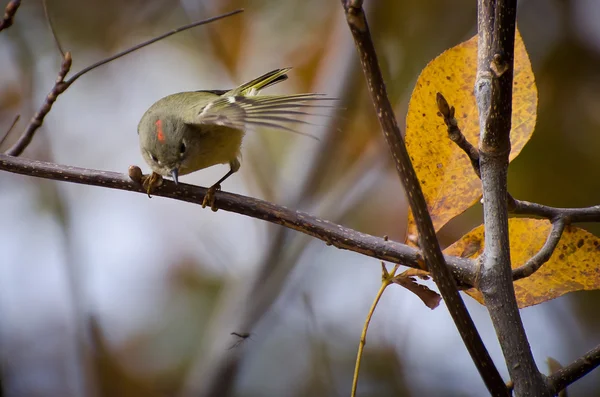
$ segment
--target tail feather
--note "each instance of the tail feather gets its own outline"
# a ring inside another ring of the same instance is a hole
[[[250,96],[257,95],[260,90],[280,82],[287,80],[288,77],[286,73],[292,68],[284,68],[282,69],[276,69],[246,83],[224,94],[224,96],[240,95],[245,96]]]
[[[309,93],[289,95],[257,95],[261,89],[285,80],[290,67],[272,71],[220,96],[203,107],[192,122],[194,124],[215,124],[237,129],[243,129],[251,127],[265,127],[283,130],[316,138],[312,135],[300,132],[287,126],[287,124],[312,124],[293,116],[324,116],[312,112],[313,109],[335,107],[324,102],[336,99],[328,98],[321,94]]]

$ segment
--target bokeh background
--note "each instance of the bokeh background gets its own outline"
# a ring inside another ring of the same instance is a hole
[[[0,339],[1,378],[4,396],[348,396],[362,324],[380,283],[379,261],[335,248],[283,228],[223,211],[213,213],[194,205],[119,191],[43,180],[1,172],[0,179]],[[73,71],[180,25],[243,6],[245,13],[174,36],[87,74],[61,96],[24,156],[77,166],[123,172],[132,164],[144,165],[137,145],[136,124],[145,110],[158,98],[178,91],[229,88],[275,68],[294,66],[288,81],[269,90],[273,93],[322,92],[341,99],[341,111],[332,111],[306,131],[321,137],[318,141],[275,131],[258,131],[246,134],[241,171],[223,184],[225,190],[260,198],[307,212],[365,232],[403,241],[406,222],[406,202],[374,115],[339,1],[210,0],[56,0],[47,3],[61,44],[74,55]],[[537,128],[531,141],[511,166],[508,186],[515,197],[557,206],[598,205],[600,194],[600,2],[593,0],[522,0],[519,5],[519,25],[533,65],[540,96]],[[370,327],[359,385],[360,396],[481,396],[487,393],[443,304],[432,312],[408,291],[392,286],[383,296]],[[367,0],[368,17],[392,101],[402,126],[412,88],[421,69],[436,55],[475,34],[476,4],[475,0]],[[22,4],[14,26],[0,34],[0,129],[6,130],[16,114],[22,114],[21,129],[51,88],[61,62],[39,0]],[[599,292],[574,293],[521,312],[538,365],[546,372],[549,355],[565,365],[600,342]],[[506,378],[507,373],[486,309],[465,297],[490,352]],[[445,246],[482,222],[478,205],[446,226],[439,235]],[[600,371],[571,386],[569,396],[600,396]],[[183,178],[184,182],[209,186],[228,169],[220,165]],[[0,149],[6,149],[19,135],[18,127]],[[597,235],[600,231],[597,225],[582,225]]]

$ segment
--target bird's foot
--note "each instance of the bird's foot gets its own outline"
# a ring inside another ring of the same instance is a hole
[[[222,189],[221,188],[220,184],[216,184],[212,186],[211,186],[204,197],[202,204],[202,208],[204,208],[208,205],[210,205],[211,210],[215,213],[218,209],[215,203],[215,195],[216,191],[220,191]]]
[[[147,193],[149,198],[151,198],[151,192],[156,188],[162,185],[163,181],[162,176],[158,174],[153,172],[149,175],[144,175],[141,170],[138,166],[132,165],[129,169],[128,173],[131,180],[140,185],[145,189]]]

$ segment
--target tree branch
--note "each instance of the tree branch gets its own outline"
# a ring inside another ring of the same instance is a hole
[[[493,395],[506,396],[508,391],[487,351],[465,306],[439,246],[421,187],[409,157],[389,100],[368,26],[367,20],[360,0],[348,1],[342,0],[347,22],[354,39],[371,96],[381,127],[393,157],[399,175],[408,196],[408,200],[416,221],[420,244],[427,264],[461,336],[488,389]]]
[[[423,263],[422,254],[416,249],[400,243],[369,235],[323,220],[302,212],[296,211],[261,200],[225,192],[216,192],[216,201],[219,209],[237,213],[283,226],[319,239],[330,245],[362,254],[370,257],[419,269]],[[0,154],[0,170],[47,179],[135,192],[146,194],[146,190],[127,176],[119,173],[68,166]],[[207,188],[181,183],[177,185],[165,179],[163,185],[152,191],[154,196],[164,197],[201,205]],[[474,263],[470,259],[451,256],[445,256],[448,266],[458,283],[466,284],[475,274]]]
[[[242,8],[221,15],[192,23],[178,28],[125,50],[113,56],[104,59],[85,68],[65,81],[66,74],[70,71],[72,60],[70,52],[64,53],[60,71],[55,84],[38,111],[34,116],[18,140],[6,153],[11,156],[20,156],[30,143],[35,133],[43,123],[44,118],[48,114],[59,95],[65,91],[78,79],[87,73],[103,65],[177,33],[231,16],[243,12]],[[55,34],[50,19],[47,19],[60,52],[63,51],[59,41]]]
[[[21,0],[10,0],[5,9],[4,15],[2,20],[0,20],[0,31],[8,28],[12,25],[14,21],[14,17],[21,3]]]
[[[550,396],[547,386],[535,363],[520,316],[513,285],[508,231],[507,186],[507,172],[509,163],[514,51],[516,20],[516,0],[478,0],[478,67],[475,90],[480,119],[479,160],[483,190],[485,236],[484,251],[480,258],[480,275],[478,288],[482,293],[485,304],[488,309],[500,343],[514,387],[515,396]]]
[[[579,358],[569,365],[559,370],[548,377],[547,381],[554,395],[590,372],[599,366],[600,366],[600,344]]]
[[[553,221],[558,218],[563,218],[567,224],[581,222],[600,222],[600,205],[580,208],[564,208],[552,207],[520,200],[513,199],[509,201],[509,211],[514,214],[539,216]]]

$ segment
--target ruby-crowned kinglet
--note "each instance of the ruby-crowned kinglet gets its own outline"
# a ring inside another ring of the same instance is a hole
[[[289,95],[258,95],[260,90],[287,79],[288,68],[272,71],[234,89],[225,90],[183,92],[167,96],[154,103],[146,112],[139,123],[138,130],[141,151],[145,160],[155,173],[165,176],[171,176],[177,184],[179,175],[183,175],[218,164],[230,164],[230,171],[211,187],[203,202],[203,208],[209,202],[214,209],[214,192],[219,189],[221,183],[240,168],[240,150],[245,128],[255,126],[272,128],[298,132],[286,127],[286,123],[304,123],[293,116],[310,114],[301,109],[319,107],[318,101],[326,99],[321,95],[312,93]]]

